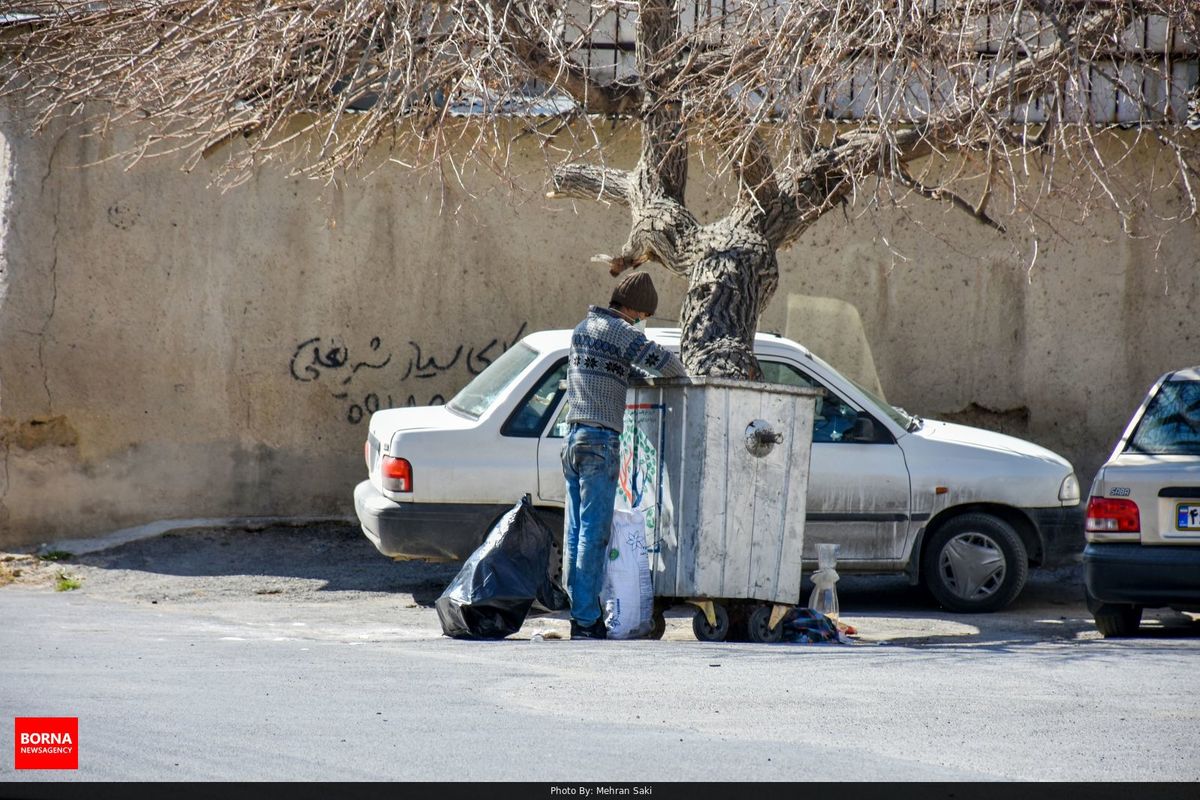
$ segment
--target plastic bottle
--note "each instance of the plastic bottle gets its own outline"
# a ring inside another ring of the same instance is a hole
[[[809,608],[824,615],[836,622],[839,616],[839,604],[836,591],[836,583],[839,577],[835,569],[837,560],[838,544],[822,543],[817,545],[818,559],[818,569],[812,576],[814,588],[809,600]]]

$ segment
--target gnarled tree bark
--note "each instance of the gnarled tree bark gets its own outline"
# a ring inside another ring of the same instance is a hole
[[[778,190],[764,191],[758,184],[773,185],[765,152],[754,153],[746,162],[745,174],[746,195],[727,217],[702,226],[684,204],[687,176],[687,133],[680,122],[680,98],[665,87],[683,65],[661,56],[676,36],[678,23],[671,0],[642,0],[639,4],[636,55],[643,96],[638,114],[641,127],[641,150],[638,164],[630,173],[576,165],[561,168],[553,175],[553,194],[609,200],[628,206],[632,219],[631,232],[620,253],[610,259],[612,276],[654,260],[688,281],[688,290],[681,313],[682,357],[690,375],[753,378],[761,373],[753,352],[753,339],[759,317],[779,285],[775,246],[767,234],[770,214],[761,199],[778,200]]]
[[[702,226],[684,204],[687,175],[687,132],[680,120],[681,94],[668,88],[671,79],[697,66],[682,55],[670,56],[669,44],[677,39],[678,23],[671,0],[639,0],[636,49],[641,91],[638,117],[641,127],[640,161],[631,172],[580,165],[565,165],[552,174],[553,195],[607,200],[629,207],[632,219],[631,233],[619,254],[608,259],[612,276],[654,260],[689,282],[681,313],[682,357],[690,375],[752,379],[762,374],[752,349],[758,321],[779,285],[777,251],[792,244],[820,217],[848,197],[856,177],[875,172],[932,199],[947,200],[985,225],[1004,230],[995,220],[954,193],[921,184],[907,172],[904,164],[931,153],[938,145],[952,143],[970,117],[989,105],[1007,106],[1021,101],[1032,78],[1075,42],[1105,28],[1120,11],[1117,7],[1098,12],[1070,36],[995,72],[970,100],[950,105],[922,123],[888,134],[859,130],[823,146],[814,145],[801,168],[787,175],[775,170],[768,149],[756,133],[735,154],[734,172],[739,182],[739,199],[729,215]]]

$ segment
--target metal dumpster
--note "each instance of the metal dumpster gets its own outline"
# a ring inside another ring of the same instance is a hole
[[[693,626],[698,639],[716,641],[733,638],[775,642],[781,635],[781,616],[800,599],[801,562],[814,407],[819,391],[762,383],[713,378],[674,378],[637,381],[629,389],[621,448],[618,506],[643,510],[647,521],[647,544],[656,600],[656,633],[661,636],[663,609],[682,601],[699,607]]]

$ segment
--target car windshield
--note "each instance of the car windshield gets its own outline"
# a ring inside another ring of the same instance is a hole
[[[1127,452],[1163,455],[1200,455],[1200,381],[1166,381],[1160,387],[1143,414],[1126,447]]]
[[[899,408],[888,403],[860,384],[852,379],[843,375],[852,384],[895,422],[906,430],[914,430],[920,427],[920,418],[912,415]]]
[[[489,409],[509,386],[537,357],[537,351],[522,342],[505,352],[478,375],[449,401],[448,405],[451,409],[477,419]]]

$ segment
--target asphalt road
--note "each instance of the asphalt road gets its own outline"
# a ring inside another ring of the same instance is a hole
[[[844,579],[840,587],[844,617],[862,632],[855,646],[704,644],[692,639],[687,614],[677,613],[663,642],[530,641],[531,634],[566,632],[563,619],[531,619],[516,639],[489,644],[442,638],[431,604],[454,567],[388,563],[350,529],[326,528],[181,533],[55,563],[23,561],[23,576],[0,591],[0,716],[78,716],[79,772],[15,772],[10,749],[0,748],[0,780],[472,780],[595,781],[747,780],[1200,780],[1200,705],[1194,685],[1200,653],[1200,624],[1169,612],[1151,619],[1143,639],[1100,640],[1078,598],[1078,569],[1036,574],[1028,591],[1007,613],[964,617],[942,613],[900,579]],[[60,572],[79,580],[81,589],[56,593],[52,580]]]

